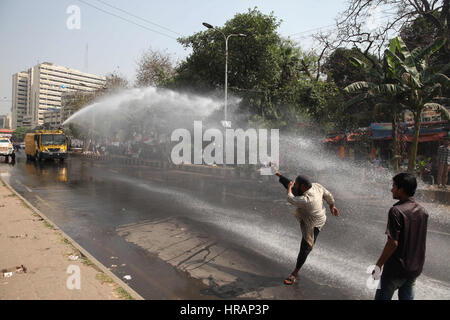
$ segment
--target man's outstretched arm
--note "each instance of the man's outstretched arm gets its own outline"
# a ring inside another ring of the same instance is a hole
[[[280,172],[276,172],[275,175],[277,175],[279,178],[279,182],[287,189],[288,189],[289,183],[292,181],[282,175]]]

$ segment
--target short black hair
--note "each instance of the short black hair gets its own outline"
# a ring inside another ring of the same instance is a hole
[[[301,175],[297,176],[297,177],[295,181],[295,184],[298,185],[299,188],[301,184],[305,185],[308,189],[311,188],[312,184],[310,180],[307,176]]]
[[[417,182],[416,178],[413,174],[405,172],[404,173],[400,173],[393,177],[393,180],[398,189],[403,189],[405,193],[409,196],[414,196],[417,186]]]

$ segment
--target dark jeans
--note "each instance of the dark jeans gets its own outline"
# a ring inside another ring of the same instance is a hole
[[[300,269],[306,261],[307,257],[312,250],[312,248],[303,238],[302,240],[300,250],[297,260],[296,269]],[[316,242],[319,232],[320,232],[318,228],[314,228],[314,243]]]
[[[404,278],[387,274],[384,271],[381,276],[380,283],[380,289],[377,289],[375,297],[375,300],[391,300],[394,293],[398,288],[398,296],[399,300],[414,300],[414,290],[415,282],[417,278]]]

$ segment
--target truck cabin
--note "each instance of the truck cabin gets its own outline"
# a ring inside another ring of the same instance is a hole
[[[39,134],[35,134],[34,139],[38,148],[40,148],[46,146],[57,146],[66,145],[67,143],[67,139],[65,135],[64,134],[54,133],[43,133]]]

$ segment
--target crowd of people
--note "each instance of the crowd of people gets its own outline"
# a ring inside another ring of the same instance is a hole
[[[164,160],[166,152],[164,151],[166,148],[164,144],[159,144],[149,145],[141,142],[137,143],[133,143],[129,142],[125,143],[119,143],[97,142],[93,141],[95,142],[90,143],[86,151],[92,153],[99,155],[113,155],[124,156],[141,159],[142,160]]]

